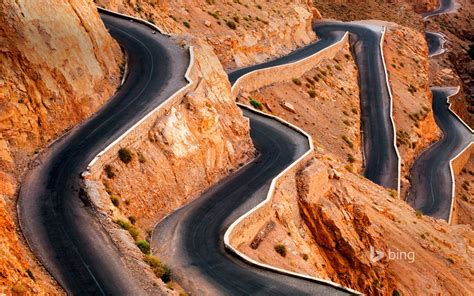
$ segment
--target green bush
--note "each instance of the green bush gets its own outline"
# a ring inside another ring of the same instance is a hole
[[[129,216],[128,218],[131,224],[135,224],[136,222],[136,218],[133,216]]]
[[[234,21],[229,20],[225,20],[227,21],[225,22],[227,26],[233,30],[236,30],[236,26],[237,27]]]
[[[106,176],[110,179],[114,178],[115,176],[115,172],[114,174],[113,167],[111,165],[107,164],[106,166],[105,164],[104,170],[106,174]]]
[[[302,84],[300,80],[296,78],[292,79],[293,83],[299,86],[303,85]]]
[[[303,260],[307,261],[309,259],[309,255],[307,254],[303,254],[302,256]]]
[[[344,135],[343,137],[342,135],[342,138],[347,144],[350,148],[353,148],[354,147],[353,143],[348,137]]]
[[[394,289],[392,293],[392,296],[400,296],[401,295],[399,291],[395,289]]]
[[[315,98],[316,96],[316,91],[314,90],[308,90],[308,93],[311,98]]]
[[[151,251],[150,245],[147,241],[143,240],[139,240],[135,242],[137,246],[142,252],[143,253],[147,255],[150,254],[150,249]]]
[[[189,22],[188,21],[184,21],[183,24],[186,28],[190,28],[191,26]]]
[[[138,229],[129,223],[123,220],[119,219],[118,219],[114,221],[116,222],[115,223],[119,225],[122,229],[127,230],[134,240],[137,240],[139,233]]]
[[[285,257],[287,253],[286,247],[282,244],[278,244],[274,246],[275,251],[283,257]]]
[[[118,152],[119,157],[120,159],[123,163],[128,164],[132,159],[132,154],[130,150],[126,148],[121,148]]]
[[[152,269],[154,273],[157,277],[161,278],[163,282],[167,283],[171,281],[171,271],[169,267],[161,263],[161,262],[157,257],[150,255],[145,255],[144,260]]]
[[[353,155],[349,154],[347,157],[348,162],[350,163],[354,163],[355,161],[355,159]]]
[[[258,101],[252,98],[250,100],[250,104],[255,108],[259,110],[263,109],[262,108],[262,103],[261,103]]]
[[[118,207],[120,205],[120,201],[118,197],[116,195],[112,194],[110,197],[110,199],[112,203],[115,207]]]

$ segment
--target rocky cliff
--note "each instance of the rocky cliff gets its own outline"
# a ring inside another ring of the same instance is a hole
[[[149,240],[151,231],[158,221],[174,210],[198,197],[201,192],[216,182],[252,159],[254,155],[254,149],[249,133],[249,123],[235,103],[226,74],[211,47],[204,42],[195,40],[190,43],[194,45],[195,63],[191,72],[194,82],[190,91],[185,94],[179,102],[157,117],[149,130],[139,130],[146,135],[133,143],[133,147],[124,147],[98,170],[92,168],[93,173],[86,182],[91,198],[100,211],[105,213],[109,223],[120,220],[132,225],[137,232],[131,236],[118,238],[120,247],[126,247],[141,239]],[[125,251],[125,257],[135,257],[140,261],[142,256],[136,247]]]
[[[329,159],[323,154],[315,153],[314,159],[303,165],[299,171],[285,176],[278,186],[268,212],[258,216],[266,219],[250,223],[257,226],[247,230],[251,240],[243,241],[236,238],[235,243],[241,251],[262,262],[286,269],[332,280],[355,289],[369,295],[389,295],[397,291],[402,295],[437,294],[451,294],[468,295],[473,289],[474,276],[471,271],[474,265],[472,252],[474,233],[471,227],[464,225],[449,226],[446,222],[417,214],[408,204],[394,197],[392,193],[342,168],[343,164]],[[371,246],[376,256],[378,251],[384,254],[381,258],[371,257]]]
[[[119,47],[108,33],[98,15],[92,2],[88,1],[19,1],[7,0],[0,3],[0,34],[1,38],[0,49],[0,223],[1,250],[0,271],[0,293],[21,293],[25,294],[46,293],[58,293],[57,288],[39,267],[19,237],[14,222],[16,218],[15,197],[18,186],[18,181],[28,162],[46,144],[95,111],[113,94],[120,81],[120,72],[119,65],[122,61],[122,55]]]
[[[280,1],[267,1],[261,0],[253,1],[243,0],[239,1],[189,0],[168,1],[170,0],[152,1],[134,0],[130,1],[110,0],[96,0],[97,4],[113,10],[138,16],[157,24],[170,34],[187,33],[206,41],[211,44],[225,68],[236,68],[260,62],[270,58],[283,55],[314,40],[315,36],[311,28],[311,24],[313,17],[313,9],[307,1],[300,0],[289,3],[284,3]]]

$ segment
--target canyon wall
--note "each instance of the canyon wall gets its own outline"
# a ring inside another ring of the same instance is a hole
[[[323,154],[315,152],[312,159],[295,172],[289,172],[279,183],[271,203],[266,208],[266,213],[258,213],[257,219],[251,218],[233,239],[234,246],[255,260],[285,269],[331,280],[370,295],[387,295],[397,291],[403,295],[436,294],[470,294],[474,277],[470,271],[473,267],[472,252],[474,233],[472,228],[464,225],[450,226],[445,222],[417,214],[409,205],[393,196],[391,192],[343,169],[343,164],[328,158]],[[384,256],[378,260],[371,260],[370,248],[384,252]]]
[[[211,47],[202,41],[194,40],[190,42],[194,47],[195,61],[190,73],[193,84],[181,95],[151,116],[140,126],[130,133],[117,145],[118,149],[112,149],[105,153],[91,168],[85,182],[91,199],[99,210],[104,213],[111,224],[118,219],[134,225],[139,233],[134,239],[141,238],[147,240],[156,223],[168,214],[197,197],[204,190],[234,170],[239,168],[254,157],[254,149],[249,133],[249,123],[235,103],[226,74]],[[131,237],[122,237],[119,245],[130,246]],[[136,254],[138,261],[142,256],[136,247],[126,255]],[[124,158],[124,154],[129,156],[128,160]]]
[[[113,94],[119,83],[121,76],[119,65],[122,61],[122,55],[119,47],[107,32],[96,11],[94,4],[90,1],[19,1],[7,0],[0,3],[1,42],[0,49],[0,222],[1,251],[0,258],[0,293],[41,294],[48,293],[57,294],[61,291],[35,260],[24,243],[15,225],[16,219],[15,199],[19,180],[28,163],[40,149],[74,125],[94,112]]]
[[[108,0],[96,0],[96,4],[115,11],[129,14],[146,19],[156,24],[167,32],[174,34],[188,34],[206,41],[211,44],[220,60],[226,69],[239,67],[262,62],[268,59],[284,55],[297,48],[315,40],[315,35],[311,27],[313,16],[318,14],[309,3],[301,0],[284,3],[280,1],[266,1],[260,0],[254,1],[240,0],[242,1],[186,0],[171,1],[167,0],[155,1],[134,0],[130,1]]]

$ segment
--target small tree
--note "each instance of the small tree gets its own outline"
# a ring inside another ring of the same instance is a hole
[[[130,150],[126,148],[121,148],[118,152],[118,153],[120,160],[126,164],[128,164],[132,159],[132,154]]]
[[[287,253],[286,247],[282,244],[276,244],[274,248],[276,252],[282,256],[283,257],[285,257]]]

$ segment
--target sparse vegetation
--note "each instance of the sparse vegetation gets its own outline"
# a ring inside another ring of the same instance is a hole
[[[236,30],[237,27],[235,22],[230,20],[226,20],[225,22],[228,27],[233,30]]]
[[[316,96],[316,91],[314,90],[308,90],[308,94],[311,98],[315,98]]]
[[[309,258],[308,254],[303,254],[302,256],[303,260],[307,261]]]
[[[348,153],[347,160],[349,163],[354,163],[355,161],[355,159],[353,155],[349,154]]]
[[[303,85],[302,84],[300,80],[296,78],[293,78],[292,80],[294,84],[298,85],[299,86]]]
[[[143,240],[139,240],[135,242],[137,246],[142,252],[143,253],[147,255],[150,254],[150,249],[151,251],[150,245],[147,241]]]
[[[112,203],[115,207],[119,207],[120,203],[120,201],[118,197],[116,195],[112,194],[111,196],[110,194],[110,199]]]
[[[278,244],[274,246],[274,250],[283,257],[285,257],[287,253],[287,251],[286,247],[282,244]]]
[[[116,222],[115,223],[119,225],[122,229],[127,230],[134,240],[138,240],[137,239],[139,235],[139,232],[137,228],[129,223],[129,222],[119,219],[118,219],[114,221]]]
[[[344,136],[346,135],[342,136],[342,138],[350,148],[353,148],[354,146],[353,142],[346,136]]]
[[[114,174],[113,168],[110,164],[106,164],[108,165],[105,165],[104,170],[106,174],[107,178],[111,179],[115,177],[115,172]]]
[[[155,275],[160,278],[163,282],[167,283],[171,281],[171,271],[169,267],[161,263],[161,262],[157,257],[150,255],[145,255],[144,260],[152,269]]]
[[[408,88],[408,91],[412,94],[416,93],[417,91],[417,89],[414,85],[410,84]]]
[[[255,108],[259,110],[263,109],[262,108],[262,103],[252,98],[250,98],[250,104]]]
[[[127,148],[121,148],[118,152],[119,158],[123,163],[128,164],[132,159],[132,152]]]
[[[137,155],[138,155],[138,159],[140,163],[145,163],[146,161],[146,159],[144,155],[140,152],[138,152]]]
[[[423,214],[420,210],[416,210],[416,215],[419,219],[420,218],[424,215]]]

